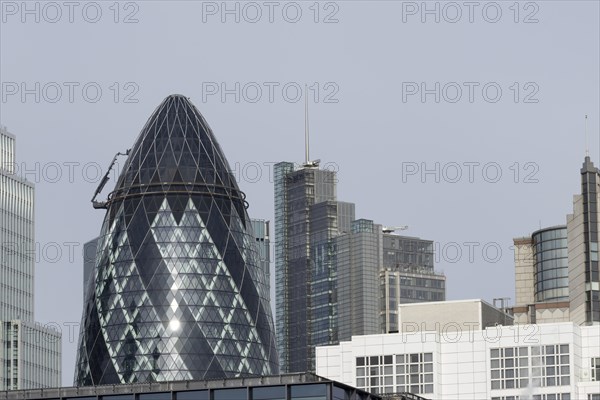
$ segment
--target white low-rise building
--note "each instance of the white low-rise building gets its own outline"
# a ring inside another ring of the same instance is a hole
[[[492,326],[480,330],[474,323],[440,323],[432,330],[420,330],[418,324],[404,325],[401,333],[358,336],[334,346],[317,347],[316,352],[316,373],[321,376],[376,393],[413,393],[429,399],[565,400],[600,400],[600,325],[582,326],[569,322],[526,325]]]

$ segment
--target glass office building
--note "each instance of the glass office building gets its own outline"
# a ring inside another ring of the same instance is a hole
[[[399,235],[392,233],[383,233],[383,267],[380,272],[380,331],[384,333],[399,332],[398,305],[403,304],[436,301],[444,301],[446,297],[446,279],[444,275],[434,270],[434,245],[433,241],[419,238]]]
[[[580,170],[581,180],[581,192],[573,197],[573,212],[566,217],[566,225],[556,226],[538,230],[530,236],[514,238],[515,250],[515,270],[516,304],[512,309],[517,323],[537,323],[569,321],[579,324],[588,324],[592,325],[600,323],[600,269],[598,232],[600,228],[598,219],[600,199],[600,172],[587,155]]]
[[[282,162],[275,165],[274,171],[275,183],[275,255],[277,336],[281,367],[284,372],[314,371],[314,347],[320,345],[335,344],[338,340],[337,313],[337,290],[334,239],[339,232],[350,230],[350,223],[354,218],[354,204],[336,201],[336,172],[320,169],[312,162],[296,170],[291,162]]]
[[[381,266],[382,231],[381,226],[365,219],[360,219],[352,222],[351,231],[340,235],[335,240],[336,249],[338,317],[339,342],[350,340],[352,336],[373,334],[380,333],[378,324],[379,312],[378,285],[378,277]]]
[[[278,361],[266,274],[260,263],[259,252],[247,210],[247,203],[235,180],[225,156],[205,119],[185,96],[173,95],[166,98],[153,113],[133,145],[115,188],[105,204],[107,210],[98,243],[95,269],[88,283],[81,327],[75,377],[76,386],[180,380],[218,379],[278,374]]]
[[[33,321],[35,249],[34,234],[34,185],[16,174],[18,167],[15,163],[15,152],[16,138],[4,128],[0,127],[0,241],[2,248],[0,255],[0,320],[7,320],[18,319],[26,321]]]
[[[535,297],[535,302],[560,301],[568,301],[569,297],[568,266],[567,226],[557,226],[536,231],[532,234],[534,261]]]
[[[61,365],[61,334],[55,330],[45,328],[34,322],[34,276],[35,264],[34,207],[35,191],[32,183],[16,174],[27,167],[19,168],[15,161],[16,138],[0,125],[0,322],[0,391],[56,386],[60,383]]]

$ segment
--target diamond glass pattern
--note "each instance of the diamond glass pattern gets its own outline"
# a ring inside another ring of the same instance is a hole
[[[188,99],[178,94],[166,98],[150,117],[133,146],[114,190],[109,196],[96,257],[96,268],[89,281],[80,334],[75,379],[76,386],[179,380],[218,379],[245,376],[277,374],[279,368],[265,271],[260,267],[259,257],[246,207],[245,195],[240,191],[221,149],[204,118]]]

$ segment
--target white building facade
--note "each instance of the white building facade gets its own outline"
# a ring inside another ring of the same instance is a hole
[[[43,327],[38,324],[19,320],[0,322],[0,336],[2,344],[0,351],[0,360],[2,364],[0,368],[0,379],[3,383],[0,386],[4,390],[12,390],[28,388],[43,388],[60,386],[61,380],[61,334],[55,330]]]
[[[35,257],[34,222],[34,185],[18,176],[15,161],[15,137],[0,125],[0,390],[28,389],[60,386],[61,362],[61,334],[34,323],[34,279]]]
[[[376,393],[413,393],[428,399],[552,400],[600,400],[600,325],[580,326],[570,322],[553,324],[498,326],[479,329],[475,320],[473,323],[453,323],[439,324],[436,330],[420,330],[413,327],[396,334],[356,336],[350,341],[333,346],[318,347],[316,351],[316,373],[321,376]]]
[[[0,130],[0,139],[0,192],[0,241],[2,248],[0,255],[0,319],[4,320],[21,319],[28,321],[33,320],[34,254],[34,185],[15,175],[14,153],[15,143],[14,137],[4,130]]]

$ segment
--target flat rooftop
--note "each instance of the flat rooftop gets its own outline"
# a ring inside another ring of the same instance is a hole
[[[271,376],[195,381],[180,381],[92,386],[86,387],[69,387],[4,391],[0,392],[1,400],[115,400],[229,400],[264,399],[309,400],[324,400],[338,398],[342,398],[368,400],[381,400],[381,397],[310,373],[299,373]]]

